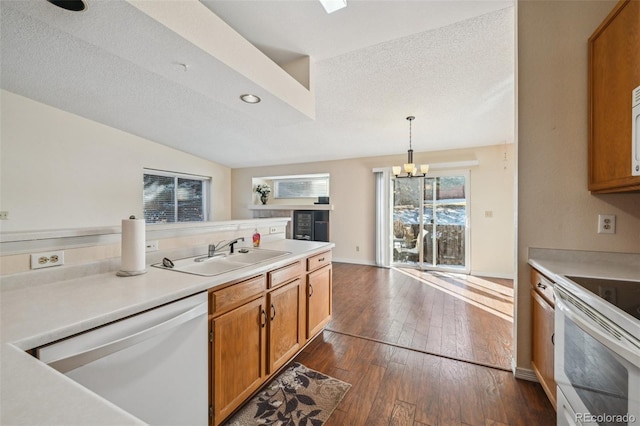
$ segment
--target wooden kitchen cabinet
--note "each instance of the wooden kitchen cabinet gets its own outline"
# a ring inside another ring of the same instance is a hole
[[[300,278],[303,272],[302,263],[299,261],[274,270],[268,273],[268,288],[271,289],[275,288],[294,279]]]
[[[307,260],[307,269],[309,272],[307,275],[307,319],[306,330],[308,339],[312,337],[320,331],[331,320],[332,308],[332,279],[331,252],[326,252],[312,257]]]
[[[640,176],[632,176],[632,121],[631,117],[632,101],[632,90],[640,85],[640,1],[621,0],[589,39],[589,76],[588,81],[589,103],[588,107],[589,145],[588,189],[595,193],[640,191]]]
[[[328,251],[309,257],[306,262],[306,271],[309,272],[331,264],[332,258],[332,252]]]
[[[260,297],[213,319],[211,324],[212,336],[212,408],[213,424],[218,425],[248,398],[256,390],[260,387],[266,378],[266,332],[267,320],[265,306],[265,299],[262,294]]]
[[[268,331],[269,335],[268,342],[269,351],[268,362],[268,374],[274,373],[285,364],[301,349],[304,339],[303,327],[304,291],[300,277],[295,280],[272,291],[268,295],[269,317]]]
[[[268,331],[269,335],[268,374],[273,373],[289,361],[301,348],[304,343],[305,337],[304,333],[305,301],[304,288],[302,282],[303,267],[302,262],[298,261],[268,273],[268,286],[270,290],[268,294],[269,318],[269,326]]]
[[[309,340],[319,333],[329,320],[331,312],[331,250],[272,270],[264,274],[209,290],[210,339],[210,362],[211,424],[217,426],[224,421],[300,351]]]
[[[556,384],[554,378],[554,315],[553,282],[543,275],[534,269],[531,270],[532,321],[532,368],[555,410],[556,406]]]

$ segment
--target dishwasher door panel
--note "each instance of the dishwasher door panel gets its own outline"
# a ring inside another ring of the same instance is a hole
[[[207,298],[204,294],[194,296],[97,329],[93,331],[41,348],[38,352],[40,359],[63,372],[67,376],[99,395],[151,425],[208,425],[208,351]]]

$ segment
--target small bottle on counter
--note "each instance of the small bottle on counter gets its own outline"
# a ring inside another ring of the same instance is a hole
[[[260,243],[261,236],[256,227],[254,230],[253,238],[252,236],[253,246],[255,247],[259,247]]]

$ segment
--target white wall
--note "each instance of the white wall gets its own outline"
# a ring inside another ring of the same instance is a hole
[[[9,219],[0,223],[3,232],[33,230],[108,226],[119,225],[121,219],[134,215],[142,218],[142,174],[145,167],[203,175],[212,177],[212,220],[230,220],[230,169],[194,156],[31,100],[7,91],[1,91],[1,133],[0,210],[9,212]]]
[[[133,214],[142,216],[142,169],[147,167],[213,176],[213,220],[248,219],[252,213],[245,207],[253,202],[251,177],[288,174],[331,173],[331,203],[337,207],[331,214],[331,237],[337,245],[335,255],[339,259],[372,265],[375,260],[375,209],[373,168],[402,163],[406,158],[404,153],[393,156],[249,169],[232,170],[216,164],[8,92],[2,91],[1,96],[1,134],[0,210],[9,212],[10,220],[0,222],[3,232],[109,226],[118,226],[121,219]],[[481,164],[471,169],[471,270],[480,275],[513,276],[513,145],[506,145],[509,160],[507,170],[503,170],[504,145],[484,148],[433,153],[415,153],[416,161],[433,163],[477,159]],[[484,210],[493,211],[493,218],[484,218]]]
[[[375,264],[375,183],[373,169],[403,163],[406,159],[406,154],[402,153],[394,156],[372,157],[335,161],[253,168],[232,169],[232,216],[239,219],[252,217],[252,212],[246,207],[254,202],[251,183],[252,177],[316,173],[330,173],[330,200],[336,209],[330,213],[330,240],[335,243],[334,256],[336,260],[368,264]],[[513,144],[465,150],[457,150],[427,153],[414,153],[416,163],[440,163],[478,159],[479,165],[471,168],[471,202],[470,212],[471,234],[471,269],[474,274],[493,276],[512,277],[514,272],[514,215]],[[505,171],[503,161],[505,149],[507,150],[507,168]],[[487,210],[493,211],[493,218],[484,218]]]
[[[520,1],[518,5],[518,246],[517,321],[517,367],[530,368],[531,334],[528,253],[530,247],[619,252],[640,253],[640,193],[600,195],[591,195],[587,188],[587,40],[615,5],[616,1]],[[597,234],[597,214],[615,214],[618,218],[616,235]]]
[[[505,150],[504,144],[492,147],[488,147],[475,151],[481,164],[478,168],[471,171],[471,220],[472,264],[471,273],[480,276],[496,276],[514,278],[515,264],[515,227],[514,172],[515,166],[513,145],[507,145],[507,161],[503,162]],[[485,212],[492,212],[492,217],[485,217]]]

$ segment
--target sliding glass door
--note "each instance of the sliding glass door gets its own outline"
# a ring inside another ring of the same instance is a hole
[[[393,180],[393,195],[392,199],[393,207],[392,221],[393,253],[392,263],[398,263],[418,266],[421,262],[421,251],[418,243],[423,221],[421,208],[422,202],[421,192],[423,184],[420,178],[397,178]]]
[[[392,226],[393,248],[392,265],[408,265],[428,269],[452,270],[469,273],[468,252],[468,172],[432,174],[423,178],[402,178],[393,180],[393,222]]]

